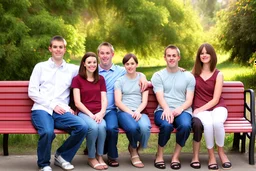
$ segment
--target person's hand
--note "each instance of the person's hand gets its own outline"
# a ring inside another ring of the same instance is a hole
[[[199,109],[201,108],[198,108],[193,111],[193,115],[197,115],[199,112],[203,112]]]
[[[75,113],[74,110],[70,108],[70,114],[71,112],[74,116]]]
[[[183,109],[179,107],[174,110],[172,112],[174,116],[175,117],[176,117],[182,113],[183,111]]]
[[[99,112],[94,115],[95,117],[95,119],[93,119],[97,122],[95,123],[101,123],[101,121],[102,121],[104,116]]]
[[[62,115],[67,112],[66,111],[66,110],[61,107],[57,105],[56,107],[55,105],[54,112],[56,112],[58,114]]]
[[[139,84],[141,92],[142,92],[146,90],[148,86],[148,82],[146,78],[146,76],[145,78],[144,76],[140,78]]]
[[[135,121],[139,121],[142,116],[141,113],[140,113],[136,111],[135,111],[133,115],[133,119],[134,117]]]
[[[186,69],[179,67],[179,69],[181,72],[185,72],[186,70]]]
[[[161,114],[161,119],[164,120],[165,120],[169,123],[173,123],[174,118],[173,114],[169,108],[165,110],[163,110],[162,116]]]

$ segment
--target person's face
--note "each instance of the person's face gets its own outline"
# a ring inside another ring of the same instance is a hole
[[[178,61],[180,60],[180,56],[178,54],[177,50],[175,49],[168,48],[166,51],[165,60],[167,64],[167,67],[171,69],[174,68],[178,67]]]
[[[52,46],[49,47],[49,51],[51,52],[52,56],[55,60],[59,60],[64,58],[63,57],[66,51],[66,48],[63,41],[59,41],[55,40],[53,41],[52,42]]]
[[[200,54],[200,58],[201,62],[205,64],[206,63],[210,63],[211,57],[211,55],[207,53],[206,48],[204,47],[201,52]]]
[[[96,57],[90,57],[86,58],[86,59],[84,63],[84,67],[85,67],[87,72],[92,73],[94,73],[97,68],[97,61]]]
[[[101,65],[106,66],[110,66],[112,63],[112,59],[114,55],[114,54],[111,49],[110,47],[106,46],[101,46],[99,50],[98,55],[100,62]]]
[[[125,70],[126,68],[127,73],[131,74],[136,72],[136,69],[138,65],[133,58],[131,58],[124,64]]]

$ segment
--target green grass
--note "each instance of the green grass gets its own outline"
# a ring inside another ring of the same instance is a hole
[[[220,59],[217,67],[223,74],[225,80],[234,80],[238,81],[238,80],[243,82],[246,88],[251,88],[255,90],[256,88],[256,67],[247,67],[243,66],[227,61],[227,55],[220,55],[219,58]],[[9,154],[36,154],[38,135],[9,135]],[[165,67],[164,59],[160,59],[154,59],[150,60],[150,66],[148,61],[142,61],[144,60],[139,61],[140,65],[137,70],[144,73],[149,81],[153,74],[157,71]],[[143,153],[150,153],[155,154],[158,140],[157,134],[152,134],[149,141],[148,148],[143,151]],[[119,134],[118,148],[120,153],[127,152],[128,141],[125,134]],[[69,135],[57,135],[53,143],[52,148],[53,153],[63,142]],[[175,142],[175,134],[171,134],[171,138],[166,147],[165,150],[166,153],[172,153],[174,148]],[[225,145],[225,149],[228,151],[232,149],[233,134],[226,134]],[[183,152],[192,152],[192,133],[187,142],[185,147],[183,148]],[[85,142],[84,142],[77,154],[82,154],[85,146]],[[202,144],[201,152],[206,152],[205,143],[203,139]],[[81,59],[72,59],[71,62],[79,65]],[[2,143],[3,135],[0,135],[0,145],[2,148]],[[191,70],[191,65],[186,67],[182,66],[188,70]],[[115,58],[114,59],[117,60],[113,62],[121,61],[121,58]]]

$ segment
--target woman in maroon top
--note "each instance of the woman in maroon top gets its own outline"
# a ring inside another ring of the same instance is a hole
[[[106,124],[103,118],[106,112],[107,103],[106,90],[106,86],[104,78],[98,74],[98,60],[96,54],[92,52],[87,52],[82,59],[80,64],[79,73],[72,81],[72,85],[75,105],[79,111],[78,116],[82,118],[86,123],[89,127],[88,132],[86,138],[86,143],[88,150],[88,164],[93,168],[99,170],[107,169],[108,167],[104,161],[102,157],[104,149],[104,145],[106,137]]]
[[[192,72],[195,76],[196,82],[195,91],[193,105],[193,117],[200,119],[203,125],[204,129],[204,134],[209,156],[208,169],[211,170],[219,170],[214,153],[214,139],[217,146],[219,158],[221,159],[222,167],[224,169],[231,169],[232,165],[225,153],[223,148],[224,144],[225,137],[224,122],[226,121],[228,113],[224,100],[221,95],[222,91],[223,81],[223,75],[220,71],[216,69],[217,57],[214,48],[210,44],[206,43],[200,46],[197,52],[196,60]],[[198,142],[194,141],[193,145],[194,149],[194,156],[191,163],[191,167],[196,168],[200,168],[199,157],[198,157],[200,145],[200,141]]]

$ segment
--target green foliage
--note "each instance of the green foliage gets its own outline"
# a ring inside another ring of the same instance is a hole
[[[53,1],[49,0],[25,0],[21,1],[11,0],[0,0],[0,26],[0,57],[2,64],[0,75],[0,80],[28,80],[35,63],[48,59],[50,55],[48,51],[49,39],[55,35],[61,35],[66,39],[68,43],[66,59],[77,57],[81,57],[85,51],[96,51],[97,46],[104,41],[110,41],[119,52],[132,52],[140,57],[148,60],[148,63],[152,63],[151,59],[155,61],[162,59],[164,48],[169,44],[176,44],[181,50],[182,58],[181,65],[185,66],[192,62],[194,54],[198,46],[201,42],[202,28],[195,12],[190,4],[185,4],[178,0],[171,1],[167,0],[160,1],[156,0],[81,0],[57,0]]]
[[[80,17],[78,13],[83,7],[78,5],[84,5],[86,1],[79,1],[79,2],[71,0],[61,1],[55,1],[50,3],[46,0],[25,0],[21,1],[11,0],[2,0],[0,3],[0,16],[1,14],[0,23],[0,55],[1,63],[0,80],[28,80],[34,66],[37,62],[48,59],[50,55],[48,51],[49,42],[52,36],[57,35],[62,35],[67,40],[68,44],[67,57],[84,53],[84,44],[85,38],[84,34],[77,29],[75,23],[78,23]],[[68,12],[69,15],[61,15]]]
[[[226,51],[230,51],[231,55],[231,59],[243,63],[248,63],[252,61],[252,57],[255,52],[256,40],[256,1],[248,0],[240,0],[231,4],[229,8],[225,10],[220,11],[218,15],[217,21],[218,32],[217,36],[221,44]]]
[[[88,8],[90,15],[88,18],[88,25],[86,28],[87,32],[86,43],[86,51],[95,51],[98,45],[103,41],[108,41],[113,44],[115,48],[121,51],[132,52],[143,58],[149,59],[162,57],[164,48],[169,44],[174,44],[180,47],[182,54],[184,58],[183,62],[192,60],[191,55],[192,57],[201,40],[202,29],[199,22],[196,17],[196,15],[189,4],[184,5],[180,0],[172,1],[164,0],[166,1],[150,0],[139,0],[131,1],[123,0],[115,1],[117,0],[101,1],[97,0],[95,1],[90,1],[90,8]],[[97,6],[98,10],[94,10]]]

